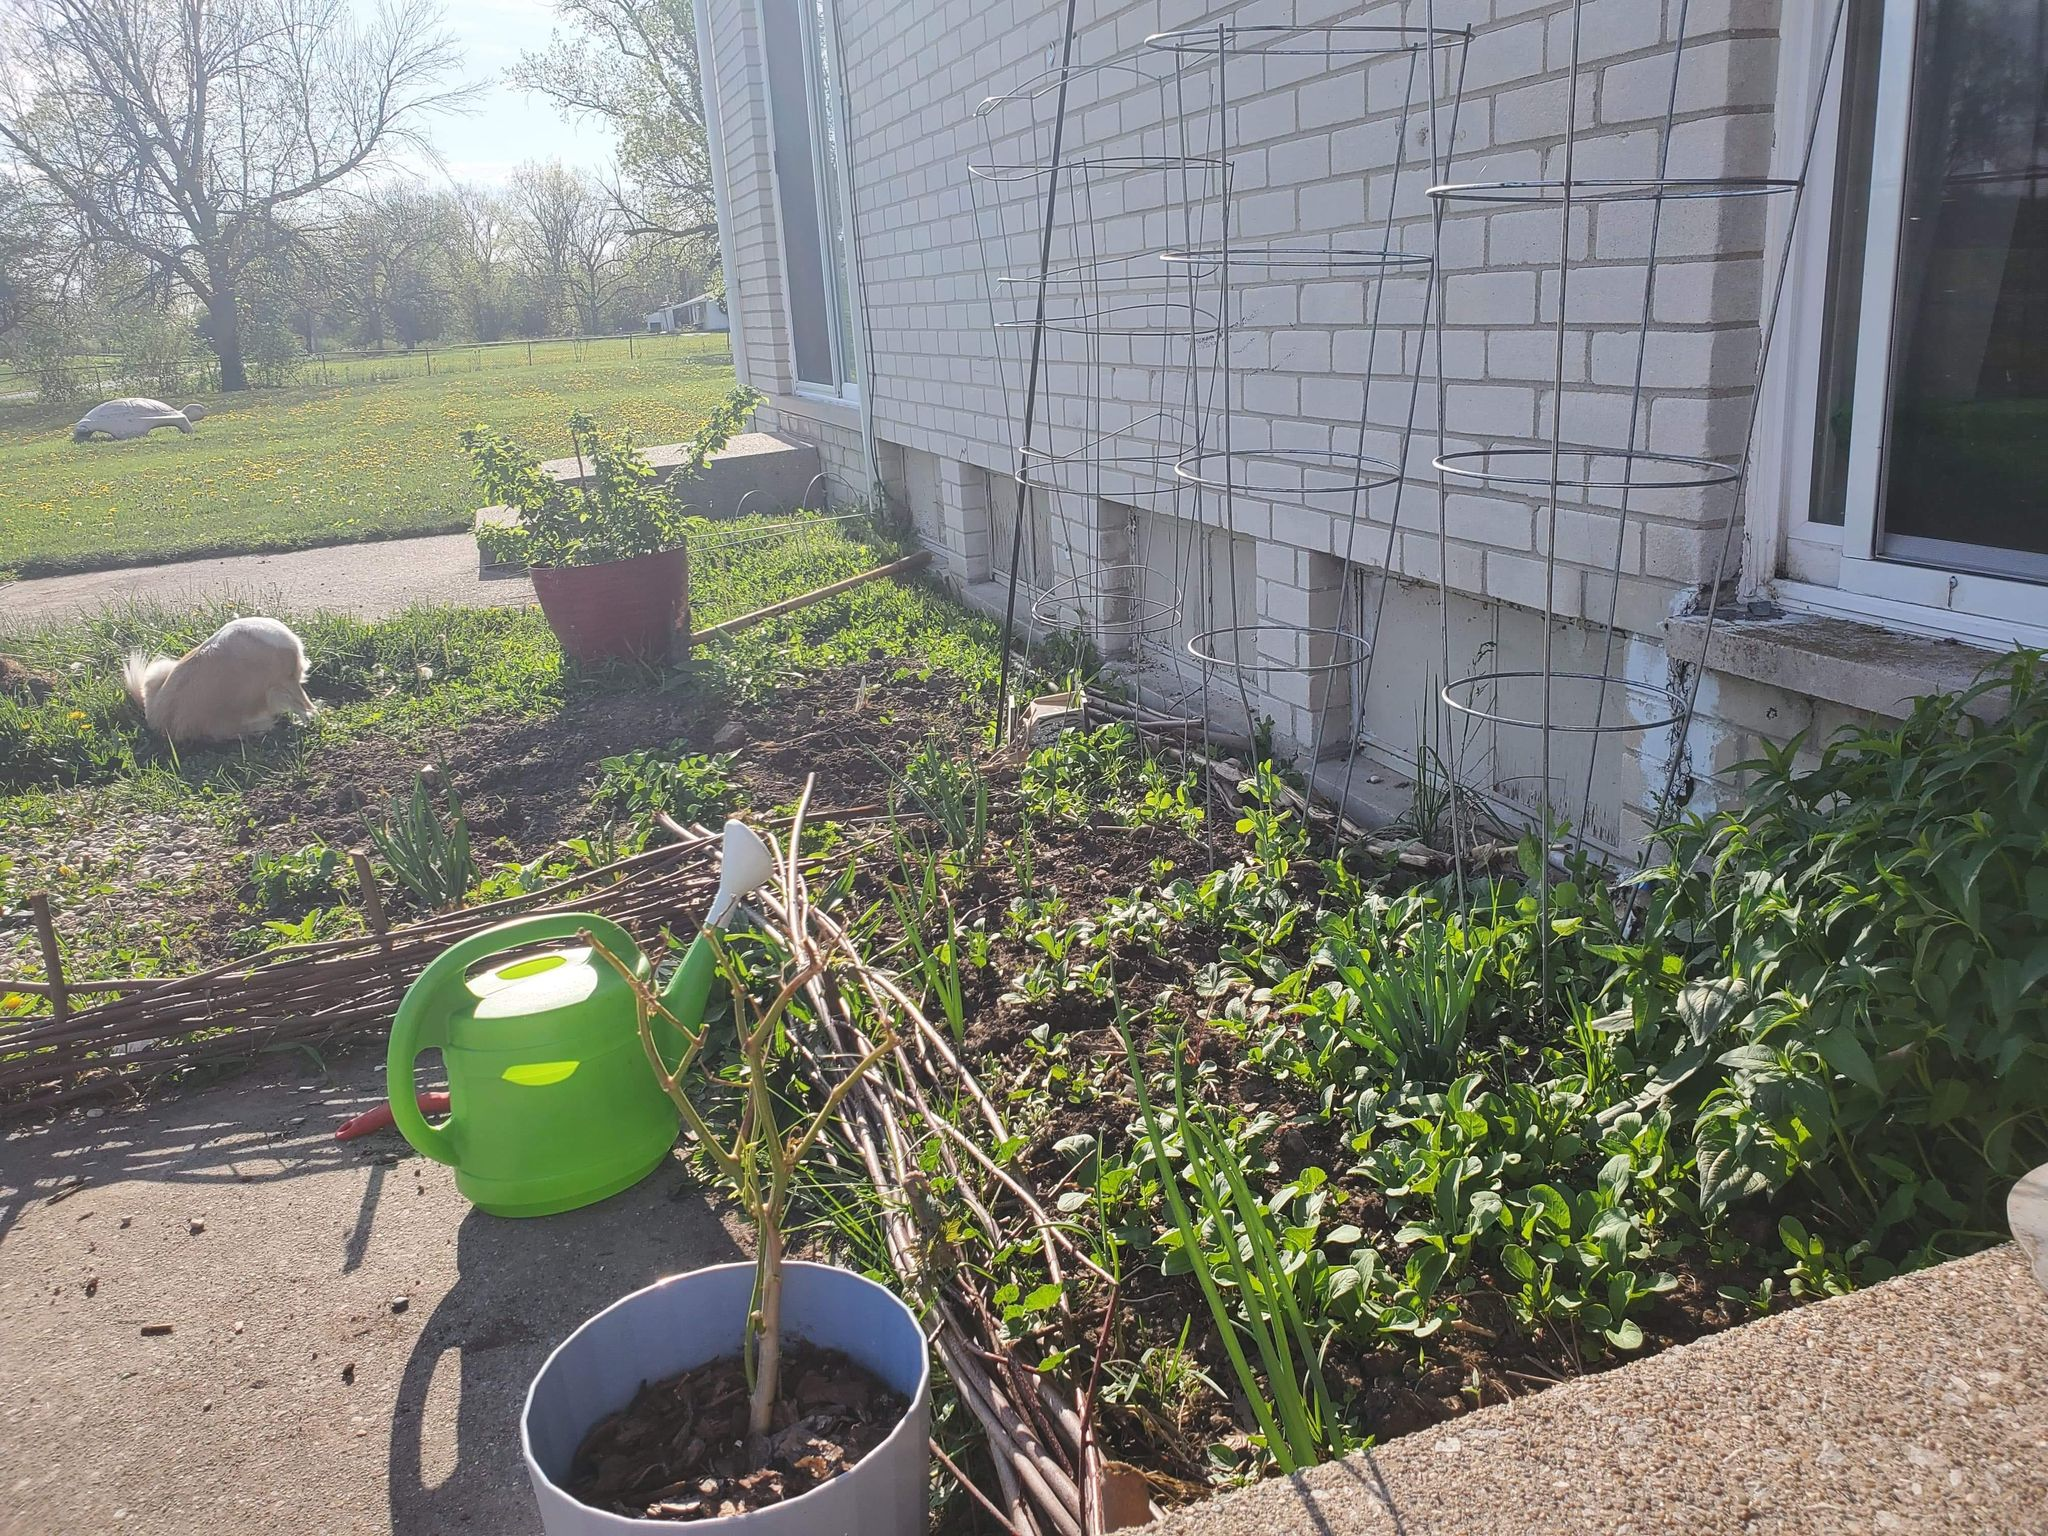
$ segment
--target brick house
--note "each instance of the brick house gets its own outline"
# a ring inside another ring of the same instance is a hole
[[[769,398],[762,425],[818,444],[837,497],[888,496],[969,601],[1000,611],[1016,542],[1025,590],[1112,615],[1092,632],[1159,708],[1205,708],[1224,730],[1264,717],[1297,762],[1366,754],[1341,786],[1370,813],[1401,810],[1423,741],[1455,756],[1460,777],[1509,815],[1549,800],[1610,851],[1631,850],[1668,784],[1700,805],[1757,741],[1900,712],[1913,695],[1962,683],[1998,648],[2048,642],[2048,6],[2041,0],[1845,1],[1747,0],[1269,0],[1240,6],[1079,0],[1064,112],[1056,95],[1068,5],[1046,0],[696,0],[737,369]],[[1445,678],[1536,669],[1602,679],[1550,704],[1554,733],[1534,731],[1533,683],[1489,683],[1479,715],[1439,707]],[[1038,257],[1052,273],[1023,537],[1013,521]],[[1201,289],[1183,326],[1141,282],[1106,301],[1093,277],[1173,256]],[[1191,680],[1190,643],[1282,650],[1280,661]],[[1394,469],[1348,497],[1297,468],[1364,453]],[[1537,475],[1439,475],[1439,454],[1506,453]],[[1041,202],[1056,122],[1068,171],[1047,250]],[[1430,182],[1548,187],[1553,195],[1431,199]],[[1638,184],[1639,194],[1558,206],[1568,154],[1579,186]],[[1553,439],[1589,447],[1553,497]],[[1654,483],[1685,462],[1728,467],[1713,483]],[[1717,187],[1729,196],[1642,197],[1649,181]],[[1695,706],[1683,723],[1655,726],[1662,696]],[[1204,463],[1235,478],[1227,497],[1202,493]],[[1234,261],[1243,250],[1309,252],[1311,260]],[[1594,469],[1598,449],[1642,451]]]

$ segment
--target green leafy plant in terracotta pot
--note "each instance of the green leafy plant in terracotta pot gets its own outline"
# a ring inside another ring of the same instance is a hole
[[[662,660],[688,616],[688,570],[684,539],[691,497],[711,458],[742,430],[763,397],[740,387],[715,408],[694,438],[683,461],[662,481],[632,441],[601,430],[589,416],[578,411],[568,422],[582,483],[558,480],[535,455],[486,425],[466,429],[460,439],[485,498],[513,512],[516,522],[479,529],[479,542],[488,558],[527,566],[543,611],[568,656],[583,664],[609,660]]]

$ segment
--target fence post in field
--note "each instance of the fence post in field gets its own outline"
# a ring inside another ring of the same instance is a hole
[[[629,360],[631,360],[636,356],[635,349],[635,342],[634,333],[629,331],[627,335],[629,355]]]
[[[526,343],[526,357],[528,366],[532,366],[532,341],[529,339]]]
[[[431,377],[433,372],[431,350],[430,348],[424,349],[426,372],[426,376]]]

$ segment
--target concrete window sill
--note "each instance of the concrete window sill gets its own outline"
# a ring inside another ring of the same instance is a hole
[[[777,394],[767,395],[766,404],[782,418],[799,418],[856,431],[860,428],[859,408],[849,402],[799,394]]]
[[[1766,619],[1716,617],[1710,637],[1704,615],[1666,619],[1664,629],[1668,654],[1676,660],[1884,717],[1901,718],[1915,699],[1928,694],[1957,691],[1969,686],[1998,653],[1953,639],[1921,636],[1836,617],[1805,614]],[[1974,704],[1972,713],[1989,720],[2002,714],[1997,695],[1987,695]]]

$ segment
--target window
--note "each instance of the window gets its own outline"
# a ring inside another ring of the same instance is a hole
[[[857,346],[851,282],[852,250],[838,69],[827,0],[760,0],[770,104],[774,168],[795,385],[799,392],[852,398],[858,390]]]
[[[1054,586],[1059,577],[1054,554],[1051,504],[1046,487],[1033,485],[1028,491],[1023,539],[1018,540],[1016,525],[1018,502],[1016,480],[1011,476],[984,471],[990,518],[990,578],[1007,584],[1011,574],[1012,548],[1021,550],[1022,569],[1018,574],[1020,588],[1027,594],[1043,593]]]
[[[1814,216],[1801,238],[1826,249],[1802,280],[1795,250],[1793,301],[1810,300],[1815,413],[1805,498],[1793,497],[1782,567],[1787,595],[1932,630],[2004,643],[2048,634],[2048,0],[1885,0],[1851,7],[1846,52],[1836,68],[1848,85],[1823,141],[1834,175],[1816,161]]]

